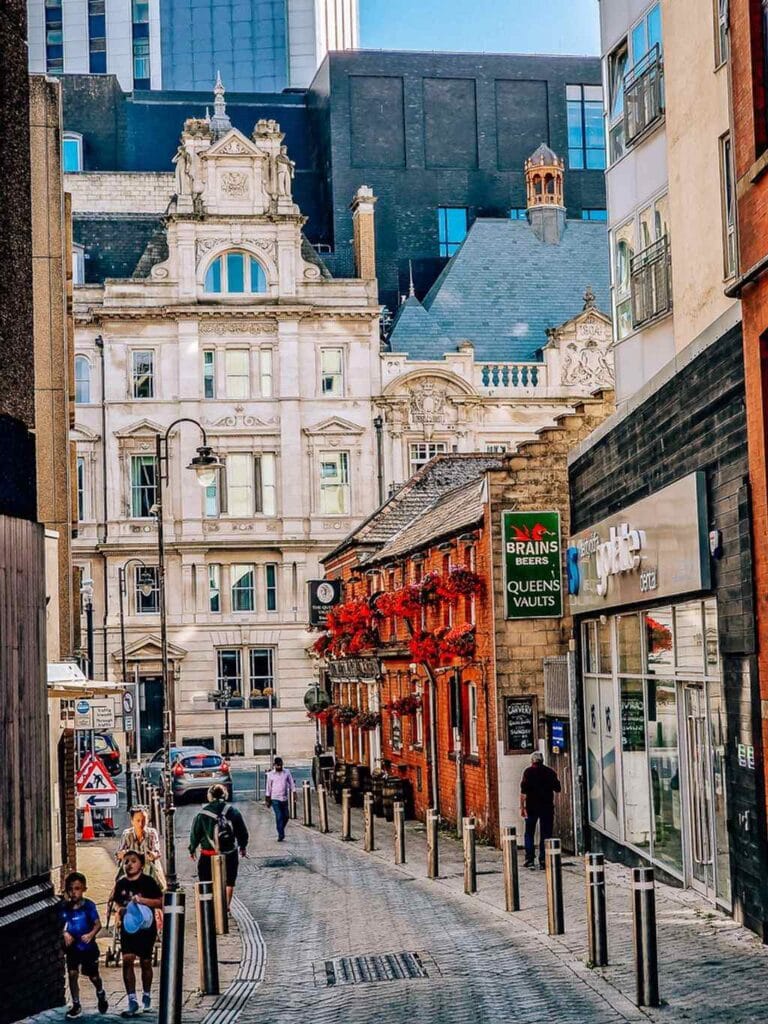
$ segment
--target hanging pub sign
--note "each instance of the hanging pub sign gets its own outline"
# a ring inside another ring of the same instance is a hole
[[[524,697],[504,697],[504,731],[505,753],[521,753],[532,752],[537,747],[536,736],[537,713],[536,708],[536,698],[532,696]]]
[[[309,596],[309,625],[315,627],[322,627],[326,625],[328,613],[334,606],[340,603],[342,592],[342,580],[309,580],[308,584]]]
[[[505,510],[502,514],[502,525],[505,603],[505,618],[510,619],[555,618],[563,615],[560,530],[560,513],[552,511],[524,512]]]

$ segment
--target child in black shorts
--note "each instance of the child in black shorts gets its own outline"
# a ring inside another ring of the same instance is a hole
[[[125,874],[116,881],[112,896],[113,901],[119,908],[121,947],[123,967],[123,978],[128,998],[128,1008],[122,1012],[121,1017],[134,1017],[151,1008],[151,989],[153,977],[152,955],[157,935],[154,910],[162,907],[162,891],[156,881],[144,873],[145,855],[129,849],[125,854],[122,863]],[[135,931],[127,929],[125,923],[126,909],[131,902],[148,908],[152,911],[150,924]],[[140,962],[143,995],[141,1008],[138,1002],[136,991],[135,960]]]
[[[65,878],[65,896],[60,905],[59,914],[63,927],[63,937],[72,1005],[64,1018],[75,1019],[82,1015],[79,988],[79,972],[89,978],[96,989],[99,1013],[106,1013],[109,1005],[99,972],[99,950],[94,938],[102,928],[96,904],[83,896],[87,889],[86,877],[78,872],[72,872]]]

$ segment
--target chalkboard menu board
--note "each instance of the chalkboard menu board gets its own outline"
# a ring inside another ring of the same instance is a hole
[[[535,697],[504,697],[504,727],[505,753],[532,752],[536,747],[536,723],[537,718]]]

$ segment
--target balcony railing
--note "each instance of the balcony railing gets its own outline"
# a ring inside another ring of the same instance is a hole
[[[632,258],[630,270],[631,280],[632,317],[633,328],[636,328],[669,311],[672,307],[671,269],[668,239],[664,236]]]
[[[506,389],[533,388],[543,384],[544,368],[543,364],[482,363],[477,368],[479,372],[479,383],[483,388]]]
[[[624,124],[626,145],[636,140],[660,118],[664,111],[663,82],[663,60],[658,43],[631,69],[624,79]]]

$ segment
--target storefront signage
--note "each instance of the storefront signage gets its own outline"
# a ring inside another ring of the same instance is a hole
[[[94,730],[100,732],[112,732],[115,727],[114,699],[110,698],[82,699],[77,701],[75,708],[75,729],[82,730]]]
[[[536,697],[504,697],[504,727],[505,753],[517,753],[532,752],[536,747]]]
[[[510,619],[523,619],[559,617],[563,614],[562,595],[560,529],[560,514],[556,512],[521,512],[505,510],[502,514],[502,529],[504,552],[505,618]]]
[[[553,753],[563,753],[566,749],[566,731],[564,720],[555,719],[550,722],[550,734],[551,748]]]
[[[342,594],[342,585],[341,580],[309,580],[308,585],[309,597],[308,601],[309,607],[309,625],[316,627],[322,627],[326,624],[328,613],[334,606],[340,603]]]
[[[335,681],[357,681],[378,679],[381,675],[381,669],[379,660],[375,658],[361,658],[352,657],[328,661],[326,668],[330,678]]]
[[[580,613],[710,589],[710,559],[708,547],[705,475],[697,471],[571,537],[566,554],[567,580],[572,612]]]

